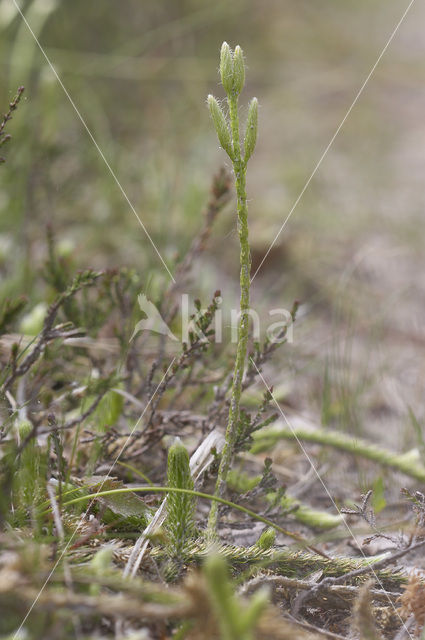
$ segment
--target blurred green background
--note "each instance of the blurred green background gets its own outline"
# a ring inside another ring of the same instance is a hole
[[[171,269],[199,229],[212,175],[227,160],[218,145],[205,103],[208,92],[223,97],[217,74],[219,49],[223,39],[243,47],[248,67],[243,105],[255,94],[260,102],[259,143],[247,173],[254,265],[259,264],[409,3],[392,0],[217,0],[213,3],[196,0],[34,0],[21,3],[22,11],[119,181]],[[425,5],[415,2],[252,285],[253,303],[266,312],[270,305],[290,307],[295,297],[303,303],[293,346],[277,361],[277,381],[287,386],[288,402],[299,409],[314,408],[325,422],[336,415],[352,429],[371,427],[385,439],[387,426],[405,421],[409,405],[420,419],[422,411],[425,285],[423,253],[423,228],[425,152]],[[1,109],[5,108],[19,85],[26,85],[25,98],[9,129],[14,138],[5,152],[8,161],[0,170],[0,252],[1,296],[26,292],[35,303],[42,294],[35,278],[46,254],[46,226],[51,223],[63,251],[72,251],[77,268],[128,265],[138,270],[147,287],[165,287],[169,278],[99,153],[11,0],[0,0]],[[193,283],[193,294],[208,297],[219,287],[230,305],[237,299],[238,239],[231,205],[216,225],[209,251],[200,262]]]

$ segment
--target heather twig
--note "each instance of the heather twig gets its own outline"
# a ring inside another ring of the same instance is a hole
[[[24,86],[19,87],[15,96],[11,102],[10,102],[8,111],[4,115],[2,120],[0,123],[0,147],[10,140],[11,136],[5,132],[7,123],[12,119],[13,113],[17,108],[22,96],[24,90]],[[0,163],[4,163],[5,159],[2,157],[0,157]]]
[[[76,277],[70,286],[64,293],[60,294],[48,310],[44,321],[42,330],[37,339],[32,350],[24,359],[21,364],[13,369],[11,373],[5,380],[2,386],[4,391],[8,390],[14,381],[19,377],[25,375],[42,354],[47,344],[53,340],[60,338],[66,338],[69,334],[63,331],[63,327],[54,329],[53,326],[58,312],[62,304],[77,293],[81,289],[87,286],[91,286],[101,274],[98,272],[88,271],[80,274]],[[76,332],[72,329],[72,336]]]

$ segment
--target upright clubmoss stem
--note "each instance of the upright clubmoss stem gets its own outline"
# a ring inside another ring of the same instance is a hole
[[[222,81],[228,95],[229,118],[230,124],[231,144],[226,144],[226,150],[233,164],[237,199],[237,222],[240,246],[240,312],[238,326],[236,359],[235,360],[229,413],[224,446],[216,482],[215,495],[221,497],[234,453],[239,417],[239,410],[246,356],[249,331],[250,276],[251,259],[248,232],[248,220],[246,186],[246,165],[255,145],[257,122],[257,99],[251,102],[248,126],[250,127],[250,148],[247,152],[245,137],[245,158],[242,157],[239,126],[238,97],[244,81],[243,55],[240,47],[236,47],[235,52],[231,53],[228,45],[224,42],[221,53],[221,67]],[[209,102],[212,117],[221,141],[223,137],[223,113],[217,118],[218,103],[210,95]],[[213,536],[217,528],[218,513],[218,503],[214,502],[211,507],[208,524],[208,533]],[[233,72],[232,82],[228,77]]]

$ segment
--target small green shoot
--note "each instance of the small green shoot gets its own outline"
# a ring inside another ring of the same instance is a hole
[[[248,602],[244,602],[235,595],[233,584],[229,577],[227,564],[224,558],[215,554],[207,558],[204,567],[204,574],[207,581],[209,597],[217,618],[222,640],[254,640],[255,628],[269,601],[269,592],[267,588],[260,588]]]
[[[183,561],[185,548],[192,537],[195,529],[194,519],[196,504],[196,499],[194,494],[170,492],[167,497],[167,515],[166,528],[168,535],[168,552],[173,564],[178,565]],[[176,441],[170,448],[168,454],[167,483],[170,488],[183,489],[193,491],[194,485],[190,470],[188,453],[178,437]]]

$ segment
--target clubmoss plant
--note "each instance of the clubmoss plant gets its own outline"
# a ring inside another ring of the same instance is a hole
[[[352,437],[335,430],[306,427],[298,427],[289,429],[285,424],[280,424],[253,435],[254,443],[251,452],[255,454],[271,450],[279,440],[283,440],[308,442],[331,447],[344,452],[371,460],[381,465],[395,469],[423,483],[425,482],[425,466],[421,463],[419,453],[415,449],[403,454],[394,452],[363,439]]]
[[[168,553],[172,562],[175,566],[173,574],[184,559],[185,549],[194,533],[194,514],[196,506],[196,499],[193,495],[182,493],[170,492],[167,497],[167,516],[166,527],[168,535]],[[175,442],[170,448],[168,454],[167,481],[168,487],[172,488],[193,490],[194,486],[189,464],[189,454],[178,437]]]
[[[249,325],[250,281],[251,260],[248,233],[248,219],[246,185],[246,171],[248,161],[254,151],[257,135],[258,105],[257,99],[253,98],[250,102],[242,153],[240,137],[238,102],[245,80],[245,67],[242,49],[237,45],[233,53],[225,41],[221,47],[220,68],[221,80],[227,95],[228,119],[214,96],[208,95],[208,103],[212,119],[221,145],[230,158],[234,169],[237,200],[237,219],[240,247],[240,313],[238,327],[237,347],[226,436],[226,443],[223,451],[218,473],[215,491],[215,495],[221,495],[226,481],[234,451],[237,435],[240,401],[247,349]],[[218,511],[218,503],[214,502],[210,511],[208,526],[210,534],[214,534],[217,525]]]

